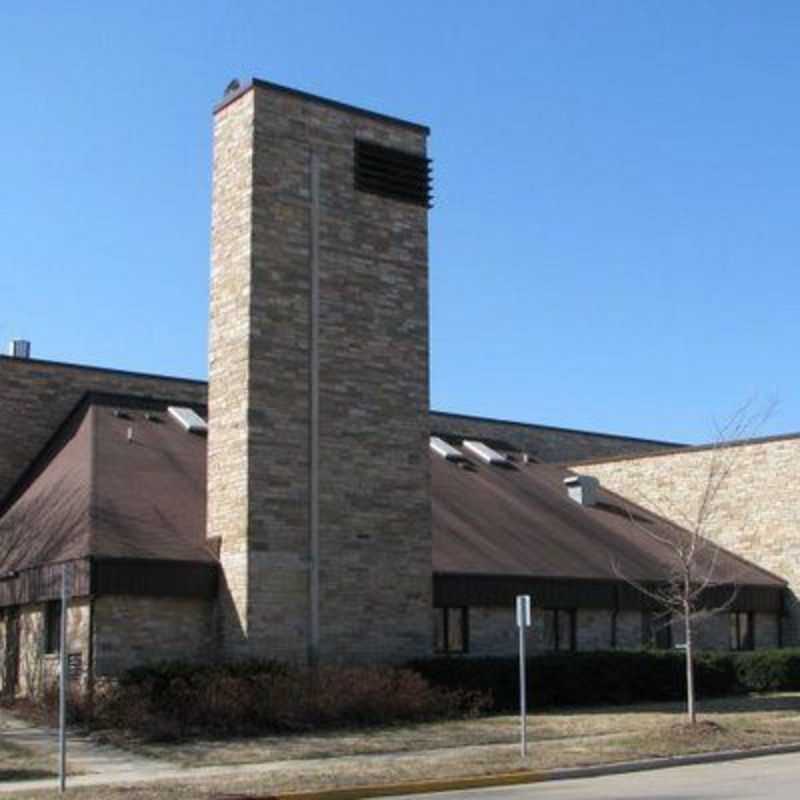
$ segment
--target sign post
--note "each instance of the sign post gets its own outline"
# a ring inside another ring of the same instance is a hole
[[[60,669],[59,692],[59,791],[63,794],[66,788],[66,711],[68,675],[67,608],[69,572],[69,565],[65,562],[62,567],[60,638]]]
[[[521,738],[520,743],[521,755],[524,759],[527,755],[527,720],[526,697],[526,631],[531,625],[531,599],[529,595],[517,595],[516,600],[516,619],[519,635],[519,676],[520,698],[520,732]]]

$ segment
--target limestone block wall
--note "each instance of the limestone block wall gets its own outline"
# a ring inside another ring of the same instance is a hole
[[[86,391],[119,392],[202,403],[206,403],[206,384],[202,382],[36,360],[0,356],[0,418],[14,423],[0,425],[0,498],[6,493],[28,464],[32,461]]]
[[[17,693],[21,695],[36,695],[49,684],[58,680],[60,665],[58,654],[48,654],[44,652],[44,634],[45,604],[31,604],[18,609],[18,628],[19,632]],[[71,676],[82,684],[87,680],[90,661],[90,608],[88,599],[80,598],[69,602],[67,618],[67,640],[68,654],[71,658]],[[8,618],[9,610],[5,608],[0,625],[0,673],[2,680],[0,691],[6,691],[8,676],[7,650],[9,646],[8,629]]]
[[[319,574],[319,658],[325,662],[401,660],[430,653],[432,613],[431,529],[427,447],[428,421],[427,209],[354,190],[354,141],[362,138],[423,155],[426,130],[258,83],[216,112],[212,265],[208,534],[220,537],[226,611],[223,624],[226,654],[306,661],[312,645],[312,558]],[[316,501],[311,495],[312,251],[316,254],[318,282],[319,493]],[[312,225],[312,153],[320,164],[317,225]],[[312,505],[319,511],[319,552],[312,553]]]
[[[800,479],[800,437],[785,437],[751,442],[717,451],[700,448],[650,456],[572,465],[576,471],[597,477],[604,486],[637,503],[670,517],[678,524],[684,524],[685,517],[695,518],[705,479],[715,452],[730,464],[729,478],[722,485],[706,527],[707,535],[722,546],[788,581],[791,591],[788,606],[788,617],[784,622],[783,640],[786,645],[800,645],[800,608],[797,598],[800,587],[800,501],[797,489]]]
[[[118,595],[95,598],[93,613],[93,636],[95,671],[96,677],[112,677],[131,667],[168,660],[203,663],[211,662],[216,655],[215,644],[214,607],[212,601],[192,598],[171,598]]]

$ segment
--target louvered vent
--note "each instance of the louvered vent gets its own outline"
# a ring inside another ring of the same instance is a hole
[[[418,155],[360,140],[355,140],[354,186],[358,190],[417,205],[431,207],[430,159]]]

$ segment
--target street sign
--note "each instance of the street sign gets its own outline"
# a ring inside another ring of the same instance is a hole
[[[529,595],[517,595],[516,600],[516,621],[519,633],[519,680],[520,702],[520,732],[521,740],[520,744],[521,754],[523,758],[527,755],[527,722],[526,699],[526,666],[525,641],[526,631],[531,625],[531,599]]]
[[[520,595],[516,597],[516,614],[517,626],[520,628],[531,626],[531,599],[529,595]]]

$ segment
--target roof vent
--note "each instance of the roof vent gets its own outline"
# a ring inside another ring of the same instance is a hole
[[[205,420],[196,413],[193,409],[186,407],[169,406],[168,413],[182,425],[187,432],[194,433],[207,433],[208,426]]]
[[[431,206],[431,193],[430,160],[424,156],[357,139],[355,140],[354,181],[356,190],[378,195],[403,202],[426,207]]]
[[[505,456],[479,441],[471,440],[464,440],[463,445],[464,449],[469,451],[487,464],[500,464],[507,465],[508,462]]]
[[[598,499],[597,495],[600,484],[596,478],[586,475],[573,475],[564,479],[564,483],[567,487],[569,497],[574,501],[584,506],[590,507],[596,505]]]
[[[13,339],[9,344],[8,355],[15,358],[24,359],[30,359],[31,344],[30,341],[22,339]]]
[[[447,460],[452,461],[463,461],[463,454],[456,448],[452,446],[439,437],[431,436],[430,439],[430,449]]]

